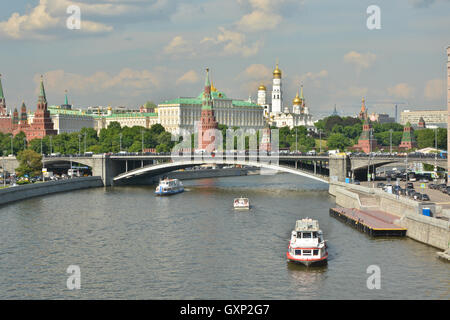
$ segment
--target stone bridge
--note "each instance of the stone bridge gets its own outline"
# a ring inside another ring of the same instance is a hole
[[[147,175],[158,175],[181,169],[205,164],[236,165],[260,168],[267,173],[275,171],[287,172],[324,182],[333,181],[345,181],[345,178],[353,176],[362,181],[367,177],[367,169],[369,164],[376,168],[392,163],[419,162],[435,165],[435,158],[405,157],[350,157],[344,154],[325,156],[306,156],[297,154],[285,155],[268,155],[264,156],[250,155],[226,155],[208,156],[196,155],[178,156],[151,154],[137,154],[115,155],[102,154],[89,156],[71,156],[43,157],[44,167],[65,163],[69,167],[70,162],[90,167],[94,176],[100,176],[105,186],[126,182],[131,183],[135,177]],[[11,172],[19,165],[14,157],[4,157],[5,169]],[[447,168],[447,159],[437,159],[436,162],[439,167]]]

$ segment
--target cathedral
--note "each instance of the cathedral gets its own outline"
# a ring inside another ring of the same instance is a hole
[[[259,85],[257,96],[257,104],[264,108],[264,115],[271,126],[282,127],[287,126],[292,129],[297,126],[304,126],[310,128],[314,128],[312,117],[306,104],[303,92],[303,85],[301,86],[300,93],[297,91],[296,97],[294,98],[291,106],[283,104],[282,75],[282,71],[279,69],[278,62],[274,71],[273,72],[273,80],[271,98],[270,104],[267,98],[267,88],[263,85]]]

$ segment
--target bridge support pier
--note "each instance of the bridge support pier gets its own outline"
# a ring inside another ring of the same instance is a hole
[[[334,181],[345,182],[345,180],[348,176],[348,172],[350,172],[351,168],[351,162],[348,156],[346,155],[331,155],[329,161],[329,169],[330,181]]]

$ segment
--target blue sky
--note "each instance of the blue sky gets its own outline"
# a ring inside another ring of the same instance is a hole
[[[211,68],[214,85],[230,97],[246,99],[251,95],[255,100],[258,84],[263,83],[271,90],[271,74],[278,58],[283,72],[284,102],[290,104],[301,83],[311,112],[318,117],[330,114],[335,103],[340,114],[357,114],[362,96],[366,98],[369,111],[393,113],[393,102],[405,103],[399,105],[400,109],[444,109],[446,105],[446,49],[450,44],[450,0],[399,0],[395,1],[373,0],[338,1],[334,0],[195,0],[191,1],[173,0],[18,0],[0,2],[0,71],[8,108],[19,107],[23,99],[31,110],[35,110],[38,83],[40,74],[44,75],[49,104],[63,103],[65,89],[69,90],[69,99],[77,108],[93,105],[122,105],[137,107],[149,99],[157,103],[180,96],[196,96],[202,89],[205,67]],[[378,5],[381,10],[381,30],[369,30],[366,25],[367,16],[366,10],[369,5]],[[67,8],[75,4],[81,9],[81,30],[70,30],[66,28]]]

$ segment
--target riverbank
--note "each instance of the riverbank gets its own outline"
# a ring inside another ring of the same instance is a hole
[[[95,177],[85,177],[63,180],[45,182],[32,184],[22,185],[6,188],[0,190],[0,205],[34,197],[44,196],[44,195],[75,190],[100,187],[103,187],[103,183],[101,177],[93,176]]]
[[[449,249],[450,237],[450,222],[446,220],[449,216],[449,212],[438,205],[430,203],[425,204],[402,197],[397,198],[397,196],[387,193],[379,189],[375,189],[356,185],[339,182],[331,182],[329,188],[329,193],[336,197],[336,204],[344,208],[369,209],[378,209],[398,217],[396,224],[407,229],[406,235],[415,240],[445,251]],[[433,216],[429,217],[422,214],[422,207],[430,208]]]

